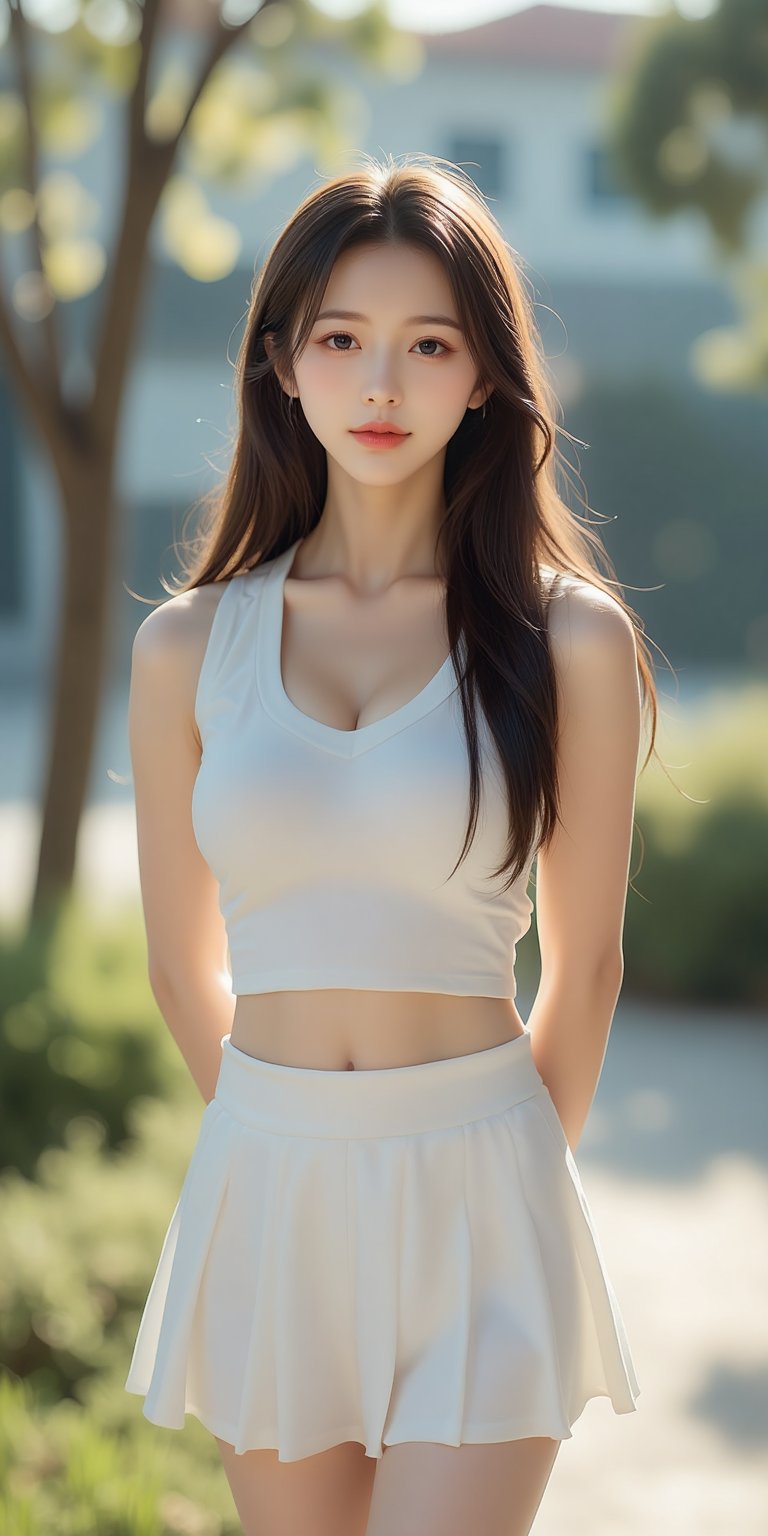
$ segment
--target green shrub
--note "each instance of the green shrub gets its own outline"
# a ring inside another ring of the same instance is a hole
[[[173,1433],[148,1424],[142,1417],[119,1435],[102,1423],[96,1410],[85,1411],[71,1399],[47,1407],[36,1401],[28,1385],[0,1370],[0,1536],[105,1536],[241,1536],[241,1528],[213,1439],[200,1439],[196,1452],[169,1441]],[[176,1443],[186,1437],[176,1433]]]
[[[661,697],[657,745],[664,766],[654,758],[638,777],[633,841],[623,940],[624,962],[623,996],[765,1009],[768,999],[768,688],[756,683],[737,690],[713,690],[702,705],[685,710],[678,721],[671,720],[667,701]],[[520,946],[517,973],[522,989],[536,991],[540,962],[535,918],[529,935]]]
[[[34,927],[28,935],[3,934],[0,945],[0,1168],[14,1167],[31,1177],[41,1151],[64,1144],[67,1126],[74,1116],[85,1116],[103,1128],[106,1146],[120,1146],[128,1134],[128,1107],[142,1096],[164,1097],[183,1090],[182,1079],[188,1075],[158,1011],[148,985],[140,909],[99,920],[74,896],[67,906],[52,946]]]
[[[125,1151],[106,1150],[102,1128],[90,1116],[76,1116],[66,1128],[66,1146],[46,1149],[37,1162],[35,1182],[10,1169],[0,1175],[0,1249],[5,1257],[0,1272],[0,1359],[17,1374],[31,1381],[40,1395],[53,1401],[77,1391],[85,1378],[103,1372],[114,1361],[123,1364],[189,1157],[204,1106],[191,1083],[188,1105],[142,1099],[130,1108],[128,1117],[133,1139]]]
[[[0,1360],[0,1536],[94,1536],[234,1536],[241,1531],[213,1436],[191,1415],[182,1431],[166,1430],[144,1419],[141,1398],[124,1390],[140,1316],[165,1233],[189,1160],[204,1106],[191,1083],[187,1104],[175,1106],[144,1098],[128,1111],[132,1141],[118,1152],[105,1150],[103,1133],[85,1116],[69,1123],[65,1148],[50,1148],[40,1156],[34,1183],[8,1169],[0,1179]]]
[[[658,741],[672,783],[655,761],[639,777],[636,816],[644,844],[634,843],[624,936],[626,988],[634,994],[697,1002],[765,1008],[768,995],[768,687],[756,684],[737,690],[716,689],[697,707],[688,708],[678,723],[669,720],[663,702]]]

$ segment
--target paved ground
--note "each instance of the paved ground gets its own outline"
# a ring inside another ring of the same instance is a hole
[[[636,1413],[616,1417],[605,1399],[590,1402],[561,1450],[535,1526],[535,1536],[765,1536],[768,1531],[768,1120],[768,1018],[639,1006],[622,999],[616,1014],[603,1076],[577,1158],[629,1335],[641,1388]],[[99,902],[138,893],[133,810],[124,790],[118,790],[113,805],[97,804],[86,815],[79,852],[81,877]],[[9,800],[0,805],[0,919],[10,917],[28,888],[36,824],[25,802]],[[519,997],[524,1018],[532,999]]]
[[[561,1448],[535,1531],[544,1536],[766,1536],[768,1528],[768,1138],[765,1095],[768,1082],[768,1022],[700,1011],[686,1016],[619,1003],[600,1087],[576,1157],[627,1325],[641,1390],[635,1414],[615,1416],[606,1400],[592,1401]]]

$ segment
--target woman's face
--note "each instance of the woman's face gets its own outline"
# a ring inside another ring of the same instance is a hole
[[[346,251],[335,263],[310,337],[294,368],[295,384],[306,420],[327,453],[355,479],[376,484],[392,483],[410,475],[441,452],[462,421],[467,407],[480,408],[488,392],[477,384],[477,371],[468,351],[448,279],[436,255],[411,246],[371,244]],[[391,422],[410,434],[400,446],[390,451],[367,447],[352,431],[375,419]],[[341,315],[338,311],[355,312],[355,318]]]

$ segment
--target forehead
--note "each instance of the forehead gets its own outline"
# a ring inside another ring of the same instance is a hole
[[[339,304],[358,313],[373,316],[375,312],[406,316],[430,313],[459,318],[449,277],[435,253],[412,246],[379,243],[360,246],[344,252],[337,258],[325,288],[320,309]]]

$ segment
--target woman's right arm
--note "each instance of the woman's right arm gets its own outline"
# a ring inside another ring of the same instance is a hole
[[[213,615],[226,584],[215,583],[174,596],[149,613],[139,626],[133,643],[128,723],[135,798],[140,885],[148,950],[148,972],[151,989],[165,1021],[206,1103],[213,1097],[221,1059],[220,1039],[230,1030],[236,1004],[226,963],[226,933],[219,907],[219,885],[197,846],[192,826],[191,799],[202,751],[194,714],[195,691]]]

